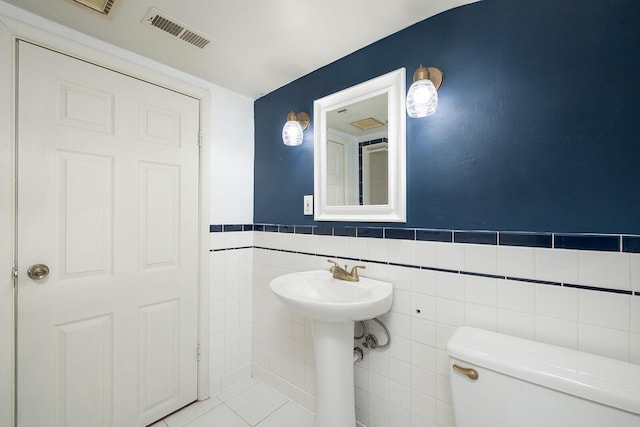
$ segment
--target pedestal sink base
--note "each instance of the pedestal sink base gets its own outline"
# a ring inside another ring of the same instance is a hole
[[[355,427],[355,410],[353,354],[353,342],[354,320],[372,319],[388,311],[392,303],[393,284],[363,277],[357,282],[350,282],[333,278],[331,273],[327,270],[292,273],[277,277],[270,282],[270,288],[276,296],[293,310],[313,320],[312,326],[314,339],[316,366],[316,427]]]
[[[334,322],[329,322],[314,320],[312,325],[316,371],[316,414],[315,427],[356,427],[355,413],[353,350],[354,321]]]

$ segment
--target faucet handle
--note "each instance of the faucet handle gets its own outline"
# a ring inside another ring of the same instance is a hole
[[[366,266],[360,265],[358,266],[353,266],[351,270],[350,275],[355,278],[359,278],[357,269],[359,268],[362,269],[366,269]]]
[[[336,268],[339,268],[339,266],[338,262],[335,261],[330,259],[327,259],[327,263],[328,262],[335,264],[331,267],[330,268],[330,272],[334,272]]]

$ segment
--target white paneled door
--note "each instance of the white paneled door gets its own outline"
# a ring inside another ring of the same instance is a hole
[[[346,144],[338,141],[328,140],[327,143],[327,206],[344,206],[346,204],[346,191],[345,160]]]
[[[199,100],[24,42],[18,43],[18,216],[17,379],[18,425],[22,427],[61,427],[144,426],[196,399],[197,373],[198,167]],[[26,273],[32,267],[32,278]]]

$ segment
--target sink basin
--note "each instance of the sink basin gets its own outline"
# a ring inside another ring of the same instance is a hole
[[[386,312],[391,308],[393,287],[391,283],[360,277],[360,282],[350,282],[333,278],[331,272],[324,270],[292,273],[278,277],[270,282],[270,287],[277,297],[284,301],[294,310],[312,319],[332,322],[365,320],[373,318]]]

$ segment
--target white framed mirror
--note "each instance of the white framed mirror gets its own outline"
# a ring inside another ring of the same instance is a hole
[[[406,72],[404,67],[314,101],[314,183],[315,201],[314,220],[319,221],[390,222],[406,222],[406,116],[405,112]]]

